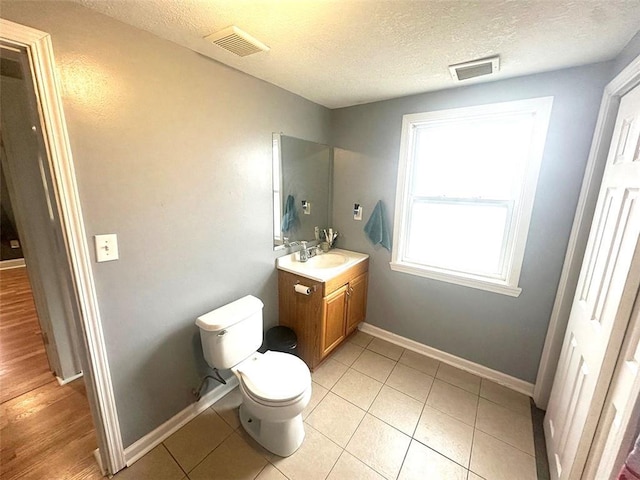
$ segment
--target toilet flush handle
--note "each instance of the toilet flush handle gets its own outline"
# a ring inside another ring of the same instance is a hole
[[[219,335],[217,336],[223,336],[227,334],[227,330],[223,330],[217,334]]]

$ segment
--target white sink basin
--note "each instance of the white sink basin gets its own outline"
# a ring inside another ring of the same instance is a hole
[[[323,282],[327,281],[356,264],[367,259],[369,256],[365,254],[339,249],[334,249],[329,252],[316,255],[305,262],[300,262],[298,252],[278,258],[276,264],[278,269],[306,277],[314,280]]]
[[[311,258],[306,262],[306,266],[312,268],[324,269],[333,268],[337,267],[344,264],[349,261],[348,257],[339,253],[329,252],[323,254],[317,255]]]

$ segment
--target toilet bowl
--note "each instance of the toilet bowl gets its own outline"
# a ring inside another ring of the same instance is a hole
[[[305,436],[301,413],[308,404],[311,396],[311,380],[308,368],[299,358],[286,353],[268,351],[263,354],[257,353],[232,370],[238,378],[242,401],[240,409],[240,419],[244,429],[259,443],[273,453],[285,457],[295,452],[302,443]]]
[[[284,457],[291,455],[299,448],[304,439],[304,428],[301,413],[308,404],[311,396],[311,377],[307,365],[297,357],[287,353],[267,351],[263,354],[256,352],[262,341],[262,302],[255,297],[247,296],[199,317],[196,322],[199,327],[204,356],[208,364],[214,369],[231,369],[238,380],[242,401],[239,414],[242,426],[258,443],[271,452]]]

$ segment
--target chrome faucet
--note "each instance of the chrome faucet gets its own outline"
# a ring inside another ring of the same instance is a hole
[[[302,248],[301,249],[299,253],[299,256],[300,262],[306,262],[309,258],[309,253],[307,247],[307,242],[305,241],[301,241],[300,243]]]
[[[302,248],[299,252],[299,262],[306,262],[310,258],[314,257],[317,253],[317,246],[307,247],[307,241],[301,241],[300,244]]]

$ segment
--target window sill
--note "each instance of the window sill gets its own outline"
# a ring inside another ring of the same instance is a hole
[[[503,282],[477,278],[472,276],[457,275],[429,270],[425,268],[410,264],[390,262],[390,268],[395,271],[414,275],[432,279],[454,284],[483,290],[514,297],[518,297],[523,289],[507,285]]]

